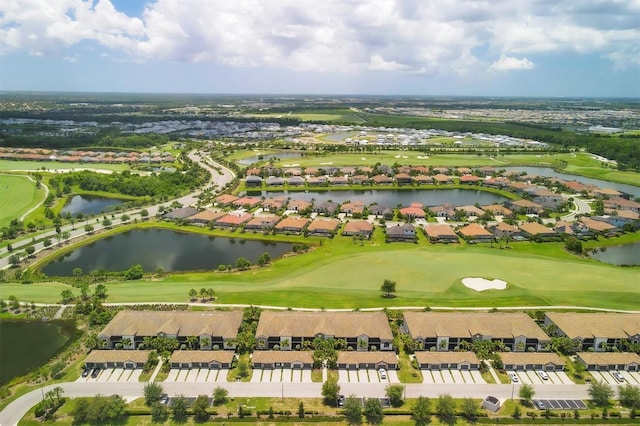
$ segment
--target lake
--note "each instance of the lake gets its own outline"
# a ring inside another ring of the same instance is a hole
[[[73,322],[57,320],[46,322],[39,320],[24,320],[0,319],[0,369],[0,383],[7,383],[11,378],[26,374],[30,370],[37,368],[50,360],[71,338],[74,329]]]
[[[330,200],[334,202],[361,201],[367,204],[375,203],[393,208],[398,205],[407,206],[415,201],[427,206],[435,206],[447,203],[457,206],[480,204],[485,205],[500,203],[508,200],[505,196],[478,190],[456,189],[444,189],[422,190],[417,189],[401,190],[373,190],[349,190],[294,192],[283,191],[273,192],[259,191],[255,193],[248,191],[248,195],[263,195],[267,197],[285,196],[300,200],[322,202]]]
[[[590,252],[589,256],[602,262],[620,266],[636,266],[640,265],[640,242],[636,242],[634,243],[614,246],[604,247],[595,252]]]
[[[62,210],[60,214],[65,215],[69,213],[73,215],[80,213],[87,215],[97,214],[110,211],[110,208],[122,204],[123,200],[115,198],[111,198],[85,195],[77,195],[72,197]]]
[[[140,264],[146,272],[153,272],[160,266],[167,272],[175,271],[208,270],[216,269],[220,264],[235,266],[237,258],[244,257],[254,264],[265,251],[274,259],[292,250],[292,244],[210,236],[191,233],[182,233],[161,229],[136,229],[102,239],[77,249],[44,266],[42,272],[50,276],[71,276],[74,268],[81,268],[86,274],[94,270],[104,269],[108,271],[123,271],[136,264]]]
[[[636,197],[640,197],[640,187],[631,185],[606,181],[570,174],[557,172],[551,168],[547,167],[521,166],[523,167],[501,167],[507,171],[516,171],[525,172],[530,175],[534,175],[546,177],[554,177],[569,181],[573,180],[585,184],[590,184],[595,185],[600,188],[610,188],[630,194]]]
[[[277,153],[257,155],[245,158],[236,162],[240,164],[245,165],[250,165],[257,162],[262,161],[267,161],[272,158],[280,159],[291,158],[298,158],[302,157],[302,153],[298,152],[280,152],[282,153]]]

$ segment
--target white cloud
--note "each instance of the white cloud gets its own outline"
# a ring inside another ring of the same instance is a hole
[[[637,62],[637,44],[640,34],[637,18],[640,14],[640,2],[636,0],[584,0],[577,2],[548,0],[440,0],[436,2],[420,0],[268,0],[215,1],[205,0],[158,0],[148,4],[141,18],[132,18],[116,10],[110,0],[3,0],[0,4],[0,53],[23,49],[33,54],[69,56],[67,49],[84,41],[97,43],[118,58],[126,57],[134,61],[157,60],[218,63],[242,67],[265,67],[297,70],[357,72],[373,71],[436,74],[443,75],[473,73],[480,69],[529,69],[534,65],[525,57],[542,54],[595,54],[621,67]]]
[[[510,57],[505,55],[502,55],[499,60],[495,61],[488,67],[488,71],[500,71],[523,70],[529,70],[534,68],[534,64],[526,58],[519,59],[514,57]]]

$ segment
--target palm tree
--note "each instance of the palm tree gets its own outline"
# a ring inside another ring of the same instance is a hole
[[[120,343],[122,344],[123,348],[127,348],[131,346],[132,344],[133,343],[131,339],[127,337],[125,337],[121,339]]]
[[[194,336],[188,336],[186,340],[188,347],[193,350],[194,349],[196,349],[196,347],[198,344],[198,338]]]

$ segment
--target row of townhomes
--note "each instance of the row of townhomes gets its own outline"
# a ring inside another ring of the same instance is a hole
[[[577,356],[590,369],[640,371],[640,355],[625,351],[625,343],[640,344],[640,314],[584,313],[546,313],[543,328],[525,313],[477,312],[428,312],[406,311],[399,332],[409,335],[416,344],[415,361],[421,369],[438,370],[442,369],[479,370],[481,362],[470,349],[473,341],[496,341],[502,349],[500,356],[506,369],[521,370],[532,368],[553,371],[564,369],[564,361],[549,349],[552,338],[546,333],[570,338],[576,345]],[[338,352],[337,365],[338,369],[375,368],[396,369],[398,362],[392,332],[386,312],[335,312],[263,311],[257,325],[252,362],[254,368],[270,369],[279,367],[303,369],[314,367],[314,359],[309,344],[317,339],[338,339],[344,341],[343,350]],[[160,337],[177,339],[182,349],[174,351],[169,361],[172,368],[207,368],[212,369],[229,368],[233,363],[237,336],[243,322],[243,312],[239,310],[226,311],[194,312],[120,311],[98,336],[102,349],[91,351],[85,362],[87,367],[141,368],[148,357],[146,339]]]

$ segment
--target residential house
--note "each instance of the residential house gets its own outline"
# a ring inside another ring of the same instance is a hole
[[[640,371],[640,355],[628,352],[580,352],[576,354],[577,359],[585,366],[587,370],[608,371],[614,371],[612,370],[635,372]]]
[[[275,176],[269,176],[266,180],[266,185],[269,186],[283,186],[285,182],[283,178]]]
[[[451,242],[458,243],[458,236],[450,226],[446,224],[427,224],[424,229],[425,232],[430,242],[434,243],[438,242],[442,242],[447,243]]]
[[[507,237],[512,238],[516,236],[520,235],[520,230],[515,226],[509,224],[505,222],[497,222],[496,224],[488,226],[487,229],[491,232],[498,238],[503,238]]]
[[[570,313],[546,312],[544,322],[548,329],[553,329],[557,335],[567,337],[575,342],[578,349],[584,351],[603,351],[614,346],[621,348],[624,341],[632,343],[640,343],[640,314],[594,313]]]
[[[449,173],[449,169],[445,167],[434,167],[433,169],[432,167],[432,172],[436,173],[437,174],[444,174]]]
[[[459,167],[456,169],[456,173],[461,176],[465,175],[469,175],[472,173],[472,169],[465,167]]]
[[[84,361],[84,366],[89,369],[98,368],[106,369],[111,368],[138,369],[143,368],[148,358],[151,351],[147,350],[129,351],[97,350],[92,350]]]
[[[173,352],[169,360],[169,364],[171,368],[180,369],[207,369],[214,370],[231,368],[235,355],[233,351],[223,351],[219,350],[205,351],[180,350]]]
[[[507,206],[516,212],[520,211],[524,211],[525,214],[538,214],[542,213],[544,209],[542,205],[529,200],[522,199],[520,200],[511,200],[506,202]]]
[[[223,194],[217,197],[214,199],[216,205],[221,207],[225,207],[230,205],[240,197],[228,194]]]
[[[314,212],[327,216],[331,216],[335,214],[339,207],[339,204],[331,201],[325,201],[314,206],[313,209]]]
[[[418,368],[426,370],[448,370],[450,369],[468,371],[475,371],[480,369],[481,363],[476,354],[470,351],[462,352],[442,352],[420,351],[413,354],[418,365]]]
[[[159,337],[176,338],[180,344],[186,344],[189,337],[194,337],[198,339],[200,349],[235,349],[235,340],[243,318],[242,310],[197,312],[193,311],[132,311],[124,310],[118,312],[115,316],[99,334],[98,339],[102,348],[111,349],[118,343],[123,343],[123,349],[138,349],[145,337]]]
[[[184,207],[182,208],[178,208],[164,214],[162,217],[166,219],[172,220],[181,219],[186,219],[200,212],[196,209],[191,207]]]
[[[297,176],[293,176],[286,179],[288,185],[291,186],[301,186],[305,185],[305,180],[301,177]]]
[[[301,212],[305,210],[309,209],[312,207],[312,203],[304,200],[290,200],[287,206],[287,209],[292,211]]]
[[[448,184],[452,183],[452,179],[451,177],[441,173],[437,173],[433,178],[436,183],[441,184]]]
[[[253,167],[255,168],[251,168],[247,169],[246,174],[246,176],[259,176],[261,173],[261,169],[259,168]]]
[[[287,197],[282,196],[278,197],[271,197],[264,200],[262,204],[263,209],[268,211],[275,212],[285,207],[288,201]]]
[[[403,218],[414,219],[424,219],[426,216],[426,214],[422,207],[415,206],[413,205],[399,209],[399,213],[401,214]]]
[[[335,186],[346,186],[350,183],[349,182],[348,178],[344,176],[338,176],[334,177],[330,177],[329,180],[330,185]]]
[[[365,207],[364,203],[360,201],[355,201],[357,202],[349,202],[345,203],[340,206],[340,212],[345,214],[348,215],[358,214],[362,215],[364,212]]]
[[[418,185],[431,184],[434,182],[433,177],[422,174],[414,177],[414,180]]]
[[[626,210],[635,212],[640,214],[640,203],[620,197],[615,197],[617,198],[612,198],[607,200],[603,200],[604,208],[621,211]]]
[[[393,183],[393,179],[385,175],[376,175],[371,178],[371,179],[375,184],[380,185],[389,185]]]
[[[586,226],[593,234],[598,235],[613,235],[617,231],[616,227],[605,222],[592,219],[588,217],[581,217],[580,222]]]
[[[354,351],[366,351],[370,350],[393,351],[393,337],[386,314],[382,312],[340,312],[262,311],[256,332],[256,348],[261,349],[272,349],[277,346],[281,350],[297,350],[303,346],[305,341],[312,341],[317,338],[324,339],[345,339],[347,348]]]
[[[397,241],[417,242],[416,230],[414,225],[410,224],[397,224],[395,225],[391,225],[386,228],[386,239],[388,242]]]
[[[304,229],[307,225],[310,219],[291,216],[286,216],[283,220],[276,224],[274,228],[278,233],[293,234],[298,234],[302,233]]]
[[[493,205],[481,206],[482,210],[490,212],[492,215],[497,216],[501,216],[508,217],[513,215],[513,211],[503,206],[498,204]]]
[[[410,185],[413,183],[413,179],[409,174],[405,173],[399,173],[395,175],[395,180],[398,185]]]
[[[350,180],[352,184],[360,185],[363,184],[367,184],[371,183],[371,179],[368,176],[364,175],[355,175],[350,177]]]
[[[308,186],[312,186],[316,187],[321,186],[326,186],[328,185],[328,181],[326,177],[322,176],[318,177],[308,177],[307,182]]]
[[[260,176],[254,175],[251,175],[247,176],[245,184],[246,184],[246,187],[261,187],[262,185],[263,180]]]
[[[456,216],[456,207],[451,204],[447,203],[442,205],[437,206],[429,207],[429,210],[437,217],[442,217],[448,220],[454,219]]]
[[[252,353],[252,362],[253,368],[266,369],[270,370],[273,369],[313,369],[313,351],[292,351],[288,350],[282,351],[275,351],[257,350]]]
[[[624,194],[614,189],[608,188],[594,188],[590,193],[590,195],[595,197],[602,198],[615,198],[620,197]]]
[[[620,215],[604,215],[602,216],[591,216],[591,219],[604,222],[615,227],[615,228],[622,229],[625,225],[633,223],[638,219],[633,219]],[[626,211],[626,213],[631,213],[637,216],[638,214],[634,212],[630,211]]]
[[[467,205],[463,206],[460,206],[455,208],[456,210],[464,212],[466,216],[471,217],[476,217],[481,216],[485,213],[484,212],[483,210],[473,205]]]
[[[350,370],[363,369],[380,370],[378,369],[393,370],[398,369],[398,357],[395,352],[389,351],[362,352],[357,351],[343,351],[338,352],[337,363],[337,368]]]
[[[515,370],[519,371],[532,370],[555,371],[563,371],[565,367],[565,363],[563,359],[555,353],[551,352],[500,352],[499,356],[503,363],[505,370]]]
[[[364,220],[350,220],[346,222],[341,235],[346,236],[362,236],[366,239],[369,239],[373,232],[374,228],[373,224]]]
[[[298,177],[302,175],[302,172],[300,168],[285,168],[283,171],[283,176],[287,177],[292,176],[296,176]]]
[[[214,221],[226,215],[226,212],[215,212],[211,210],[204,210],[199,212],[192,216],[188,217],[188,220],[192,223],[199,225],[206,225],[213,221]]]
[[[459,235],[464,239],[469,242],[491,242],[495,240],[495,235],[493,234],[478,223],[471,223],[459,229],[458,230]]]
[[[566,203],[561,194],[556,193],[547,189],[539,188],[533,190],[527,192],[531,195],[533,202],[537,203],[541,205],[546,208],[555,209],[559,206]]]
[[[377,217],[383,216],[384,217],[389,217],[389,218],[393,216],[393,209],[389,207],[384,205],[374,204],[369,207],[369,210],[371,214]]]
[[[586,225],[579,221],[575,222],[568,222],[560,220],[556,222],[553,229],[559,234],[569,235],[578,238],[587,238],[592,236],[592,233]]]
[[[540,238],[544,239],[557,237],[558,235],[556,231],[552,228],[549,228],[543,225],[536,222],[526,222],[519,225],[519,228],[524,236],[530,239],[536,238]]]
[[[308,233],[312,235],[327,236],[332,236],[340,225],[340,221],[338,219],[330,218],[326,219],[316,218],[308,225],[307,229]]]
[[[215,226],[223,228],[236,228],[250,221],[253,217],[253,215],[249,213],[236,212],[234,213],[228,214],[220,218],[215,221]]]
[[[406,311],[404,315],[404,327],[415,342],[424,350],[453,351],[460,349],[463,342],[472,343],[476,341],[489,340],[500,343],[512,351],[522,352],[531,348],[535,351],[544,350],[546,344],[550,343],[550,339],[536,323],[526,313],[494,313],[476,312],[472,313],[450,312],[422,312]]]
[[[237,199],[231,203],[231,205],[237,208],[246,208],[251,209],[259,205],[262,201],[259,197],[246,196]]]
[[[465,175],[460,176],[459,180],[461,184],[477,184],[483,180],[479,177],[474,175],[469,174],[465,174]]]
[[[274,228],[276,224],[280,221],[281,217],[274,215],[261,215],[255,217],[246,223],[244,227],[245,230],[266,230]]]

